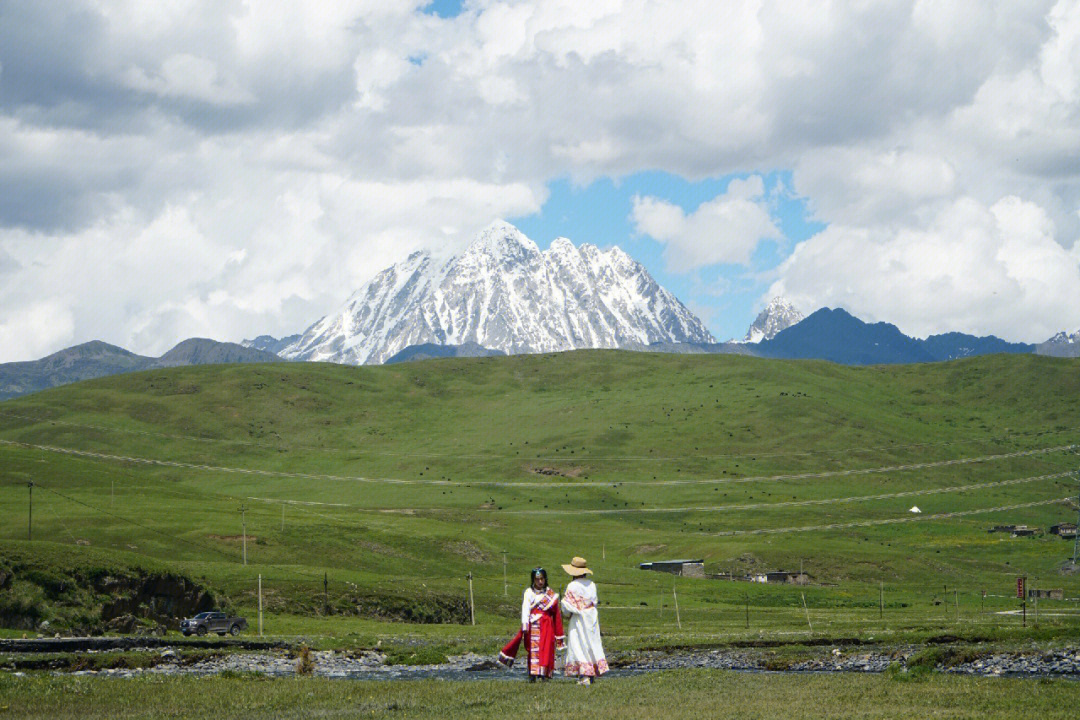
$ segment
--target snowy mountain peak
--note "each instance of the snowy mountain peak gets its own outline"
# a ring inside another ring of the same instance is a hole
[[[515,227],[500,220],[481,231],[465,252],[441,264],[422,252],[384,270],[353,294],[342,308],[311,326],[300,338],[280,352],[282,357],[297,360],[318,360],[353,364],[380,363],[407,347],[420,344],[457,345],[472,343],[510,353],[549,352],[585,348],[614,348],[664,342],[714,342],[705,327],[675,296],[657,284],[642,266],[616,247],[604,252],[589,243],[576,247],[567,238],[557,238],[545,252]]]
[[[778,333],[800,322],[805,317],[790,302],[783,298],[777,297],[772,299],[751,325],[742,343],[757,343],[763,340],[770,340]]]
[[[537,245],[514,226],[502,220],[497,220],[482,230],[466,250],[464,255],[477,255],[482,254],[495,257],[519,257],[539,254],[539,249]]]
[[[560,236],[554,239],[549,247],[549,251],[556,254],[578,253],[578,249],[568,238]]]

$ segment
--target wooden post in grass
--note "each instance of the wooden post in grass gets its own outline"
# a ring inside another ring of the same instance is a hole
[[[243,503],[240,509],[242,516],[242,559],[243,565],[247,566],[246,551],[246,507]]]
[[[954,601],[956,612],[956,622],[959,623],[960,621],[960,614],[958,600],[958,590],[954,588]]]
[[[328,593],[328,576],[326,572],[324,572],[324,615],[327,616],[329,615]]]
[[[677,622],[678,627],[681,631],[681,620],[677,598],[676,588],[673,582],[673,596]]]
[[[35,483],[31,480],[27,482],[29,494],[28,515],[28,540],[32,540],[32,490]]]
[[[475,615],[473,589],[473,576],[470,571],[467,576],[469,591],[469,601],[471,624],[475,626]]]
[[[263,618],[262,595],[262,590],[261,573],[258,576],[258,628],[260,637],[263,637]]]
[[[808,611],[808,607],[805,598],[805,592],[801,593],[803,607],[811,634],[813,633],[810,617]]]
[[[1074,547],[1072,559],[1072,564],[1074,571],[1077,563],[1077,554],[1080,549],[1080,504],[1078,504],[1078,518],[1077,531],[1074,537]],[[1077,470],[1077,477],[1078,485],[1080,485],[1080,469]],[[1080,491],[1078,491],[1078,501],[1080,501]]]

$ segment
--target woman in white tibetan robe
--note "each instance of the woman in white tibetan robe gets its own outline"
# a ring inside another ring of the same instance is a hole
[[[575,557],[570,564],[561,566],[567,573],[575,578],[566,587],[561,605],[563,611],[569,615],[569,622],[566,632],[567,653],[564,670],[565,675],[581,677],[581,684],[589,685],[597,677],[608,671],[608,665],[602,645],[596,605],[598,600],[595,584],[586,576],[592,574],[583,558]]]

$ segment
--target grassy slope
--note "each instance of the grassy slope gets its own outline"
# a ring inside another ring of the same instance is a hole
[[[538,563],[551,568],[581,553],[597,568],[603,598],[621,608],[605,615],[606,630],[642,637],[671,630],[671,577],[634,570],[636,562],[673,557],[704,557],[709,569],[804,568],[818,579],[836,585],[805,590],[817,632],[951,622],[955,588],[966,620],[981,607],[978,590],[989,589],[988,608],[1013,608],[1006,596],[1017,573],[1077,596],[1080,582],[1055,574],[1072,545],[1051,537],[1015,541],[984,532],[999,521],[1049,525],[1076,514],[1060,504],[956,519],[792,534],[723,536],[727,531],[903,517],[912,503],[931,514],[1049,499],[1075,493],[1072,479],[868,502],[663,513],[628,512],[635,509],[731,505],[842,497],[999,481],[1075,468],[1076,457],[1064,453],[914,471],[741,483],[655,484],[866,468],[979,456],[1077,442],[1080,376],[1078,361],[1028,356],[994,356],[943,364],[859,368],[725,356],[673,356],[593,351],[546,356],[449,360],[366,369],[306,364],[194,367],[105,378],[0,403],[0,439],[134,456],[281,472],[411,480],[418,484],[262,476],[103,461],[0,445],[0,508],[15,521],[0,526],[0,543],[25,538],[25,478],[35,479],[35,538],[79,553],[78,539],[94,548],[160,559],[209,580],[251,611],[256,574],[263,573],[278,631],[333,631],[319,620],[291,618],[321,605],[323,571],[332,578],[333,603],[343,610],[370,592],[441,593],[461,597],[466,572],[475,573],[482,631],[501,632],[527,569]],[[748,600],[755,629],[783,632],[806,626],[800,589],[679,579],[680,614],[686,638],[741,631]],[[249,567],[239,566],[240,502],[248,505]],[[885,582],[890,619],[877,623],[878,582]],[[510,598],[502,596],[502,550],[509,554]],[[378,628],[357,620],[348,630],[362,635]],[[624,512],[587,516],[560,513],[585,509]],[[281,530],[282,500],[340,505],[287,505]],[[989,624],[1012,621],[980,615]],[[59,422],[27,421],[16,414]]]

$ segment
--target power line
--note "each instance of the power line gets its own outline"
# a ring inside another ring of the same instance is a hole
[[[710,534],[717,536],[735,536],[791,533],[852,528],[944,519],[1047,505],[1069,501],[1072,497],[1068,497],[1018,504],[929,515],[915,515],[907,517],[829,524],[813,526],[788,527],[761,529],[724,531]]]
[[[215,553],[230,560],[234,560],[234,557],[215,547],[169,534],[159,529],[124,516],[100,508],[44,485],[39,482],[35,482],[36,486],[76,504],[80,505],[103,515],[122,521],[173,541],[182,543],[198,549]]]
[[[986,462],[1067,451],[1080,447],[1076,444],[993,455],[879,467],[764,476],[700,479],[637,481],[601,481],[585,484],[579,483],[524,481],[491,481],[469,480],[464,481],[403,479],[299,473],[201,464],[178,461],[119,455],[0,439],[0,444],[97,459],[216,472],[245,474],[268,477],[427,486],[514,487],[556,487],[564,489],[592,488],[606,486],[665,486],[744,483],[843,477],[915,470]]]
[[[834,498],[703,506],[573,509],[524,509],[508,510],[485,508],[475,509],[478,513],[491,514],[568,515],[613,515],[617,514],[737,511],[820,505],[891,499],[958,492],[974,491],[1070,477],[1074,472],[1068,471],[1060,473],[965,485],[877,494]],[[287,500],[254,496],[247,496],[248,499],[269,503],[287,503],[294,506],[305,505],[372,513],[404,513],[415,512],[457,514],[471,510],[467,508],[428,507],[424,508],[375,508],[339,503],[323,503],[315,501]],[[331,516],[298,507],[298,509],[323,518],[340,520]]]
[[[80,505],[103,515],[117,519],[147,531],[174,541],[185,544],[198,549],[212,552],[229,560],[235,562],[234,556],[211,545],[201,543],[167,533],[161,530],[121,515],[103,509],[73,497],[35,481],[34,485],[74,503]],[[259,563],[264,566],[274,568],[300,576],[310,578],[319,579],[317,575],[299,570],[292,567],[273,563]]]
[[[639,508],[611,508],[571,510],[549,509],[497,510],[481,509],[479,512],[509,514],[552,515],[588,515],[648,513],[734,511],[822,505],[865,501],[869,501],[978,490],[1056,479],[1072,476],[1074,471],[1054,474],[967,485],[848,497],[721,505],[660,508],[651,507]]]

